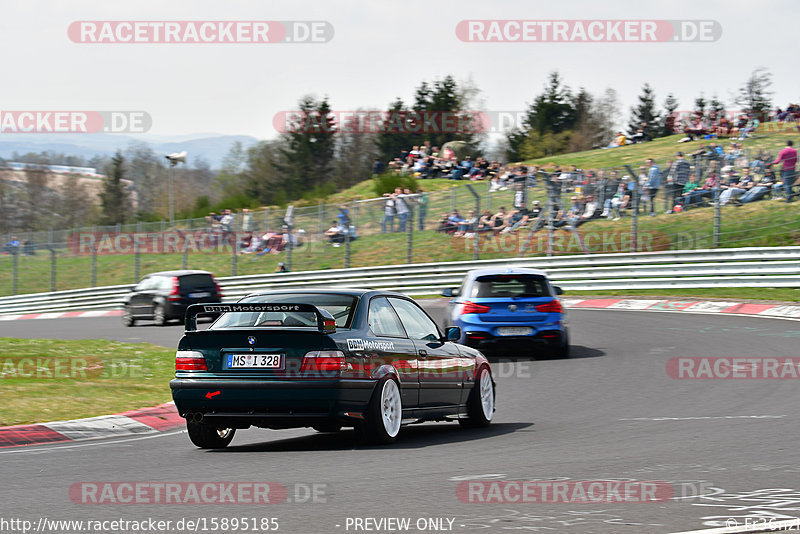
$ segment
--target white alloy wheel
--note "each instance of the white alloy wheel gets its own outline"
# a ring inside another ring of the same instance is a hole
[[[383,427],[387,435],[392,438],[396,437],[400,429],[402,418],[402,404],[399,389],[395,380],[386,380],[382,389],[380,408]]]

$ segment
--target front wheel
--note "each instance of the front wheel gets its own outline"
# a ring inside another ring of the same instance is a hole
[[[202,449],[216,449],[225,448],[232,440],[236,430],[232,428],[221,428],[205,423],[195,423],[187,422],[187,429],[189,437],[193,444]]]
[[[362,433],[368,442],[382,444],[391,443],[395,441],[399,432],[402,420],[402,403],[399,386],[396,381],[390,378],[380,381],[374,393],[367,412],[364,424],[361,428]]]
[[[467,402],[467,417],[458,420],[462,427],[471,428],[485,427],[490,424],[494,414],[495,408],[495,389],[491,374],[487,367],[482,367],[479,372],[474,385]]]

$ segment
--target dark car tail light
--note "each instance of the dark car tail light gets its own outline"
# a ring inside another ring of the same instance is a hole
[[[542,304],[535,306],[536,310],[543,313],[563,313],[563,308],[560,301],[557,298],[547,303]]]
[[[305,354],[303,360],[301,368],[301,372],[327,372],[327,373],[343,371],[349,369],[343,351],[310,351]]]
[[[465,301],[461,310],[461,314],[476,314],[487,313],[490,311],[490,307],[485,305],[477,304],[473,302]]]
[[[172,277],[173,286],[168,298],[169,301],[179,301],[180,299],[179,281],[178,277]]]
[[[192,351],[181,350],[176,351],[175,368],[176,371],[206,371],[207,369],[206,361],[204,355],[198,351]]]
[[[221,287],[216,280],[212,277],[214,284],[216,288],[217,293],[220,298],[224,297],[223,296],[222,288]]]

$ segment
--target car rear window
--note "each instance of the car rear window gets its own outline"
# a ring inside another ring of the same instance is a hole
[[[292,294],[262,295],[245,299],[241,302],[310,304],[327,311],[334,317],[337,328],[350,328],[353,312],[355,308],[356,298],[350,295],[298,293]],[[224,314],[208,328],[213,329],[257,327],[317,327],[317,318],[313,312],[229,312]]]
[[[179,277],[180,288],[187,290],[192,290],[196,288],[203,288],[214,287],[214,281],[210,274],[192,274]]]
[[[548,285],[545,278],[541,276],[524,274],[500,274],[498,275],[488,275],[477,278],[472,288],[471,297],[475,298],[496,297],[541,297],[550,296]]]

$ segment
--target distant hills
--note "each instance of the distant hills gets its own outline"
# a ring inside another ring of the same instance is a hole
[[[157,153],[165,154],[187,150],[189,165],[193,165],[196,158],[202,158],[214,169],[218,169],[233,143],[237,141],[241,142],[246,148],[258,142],[257,138],[244,135],[223,135],[211,133],[166,136],[150,135],[133,136],[116,134],[0,134],[0,157],[10,159],[13,153],[24,154],[31,152],[51,151],[68,155],[79,156],[89,159],[97,155],[111,155],[118,150],[124,151],[131,143],[146,143]]]

